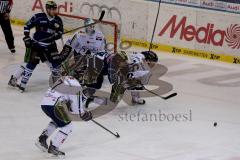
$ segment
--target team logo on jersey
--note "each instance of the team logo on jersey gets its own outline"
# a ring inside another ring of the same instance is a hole
[[[56,23],[54,24],[55,28],[59,28],[60,26],[60,25]]]

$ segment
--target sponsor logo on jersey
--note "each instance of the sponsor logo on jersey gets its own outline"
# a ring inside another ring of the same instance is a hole
[[[166,34],[167,30],[170,30],[170,34],[169,36],[170,38],[174,38],[178,37],[180,40],[191,41],[195,41],[198,43],[222,47],[224,44],[233,49],[240,49],[240,25],[236,24],[232,24],[226,29],[220,29],[216,27],[214,23],[208,23],[204,26],[195,26],[191,24],[187,26],[187,18],[185,15],[177,24],[177,15],[173,15],[171,18],[165,25],[162,29],[159,34],[159,36],[164,36],[162,35]]]
[[[49,22],[46,21],[40,21],[41,24],[45,24]]]

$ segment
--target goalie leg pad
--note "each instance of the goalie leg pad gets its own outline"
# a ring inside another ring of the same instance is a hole
[[[51,73],[52,83],[54,83],[61,77],[60,68],[58,64],[51,63],[47,61],[45,63],[47,64],[50,69],[50,70],[52,74]]]

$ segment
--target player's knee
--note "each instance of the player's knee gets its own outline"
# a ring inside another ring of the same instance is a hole
[[[67,134],[67,135],[71,133],[73,128],[73,127],[72,123],[70,123],[66,125],[62,127],[61,126],[59,130]]]
[[[26,68],[31,69],[29,70],[34,70],[36,68],[37,64],[32,63],[28,63],[26,66]]]

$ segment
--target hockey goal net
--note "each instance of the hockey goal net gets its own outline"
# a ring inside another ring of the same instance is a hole
[[[102,31],[107,41],[107,47],[106,45],[107,50],[115,53],[117,52],[118,40],[118,25],[115,23],[110,21],[106,21],[104,20],[99,23],[95,25],[95,28],[100,31]],[[88,18],[88,17],[77,16],[73,15],[60,14],[61,17],[63,21],[64,27],[64,28],[69,30],[82,26],[84,26],[84,20]],[[71,35],[70,36],[68,35],[67,37],[70,37]],[[98,19],[93,19],[96,20]]]

